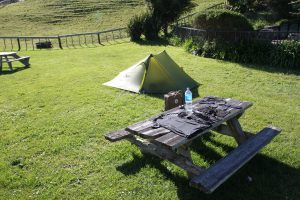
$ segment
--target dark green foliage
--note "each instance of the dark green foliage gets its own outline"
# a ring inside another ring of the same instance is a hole
[[[288,4],[292,2],[292,0],[228,0],[229,6],[230,9],[239,12],[244,13],[250,11],[271,11],[273,16],[277,19],[283,18],[287,18],[291,17],[290,14],[293,10],[292,6]]]
[[[146,40],[155,40],[159,38],[158,36],[161,28],[161,24],[159,19],[153,16],[149,15],[146,15],[144,19],[143,29],[143,33],[145,36]]]
[[[140,39],[143,32],[143,28],[144,24],[145,15],[137,15],[130,19],[128,26],[127,27],[129,35],[131,39],[131,41],[138,41]]]
[[[145,0],[148,4],[149,11],[145,14],[138,16],[133,17],[128,25],[128,31],[131,37],[131,40],[134,41],[140,39],[141,35],[144,34],[147,40],[155,40],[159,38],[159,33],[162,29],[167,35],[167,30],[168,26],[181,16],[185,12],[189,11],[189,10],[196,5],[190,0]]]
[[[157,19],[157,24],[163,28],[166,33],[167,26],[171,23],[175,22],[175,20],[179,18],[182,14],[188,11],[196,5],[190,0],[146,0],[146,2],[148,2],[149,7],[153,14],[153,17]]]
[[[147,40],[153,40],[158,38],[158,34],[160,30],[158,26],[155,22],[156,21],[150,13],[145,13],[143,14],[134,16],[130,21],[128,25],[128,32],[132,41],[136,41],[140,40],[142,35],[144,35]]]
[[[152,17],[148,19],[145,26],[147,30],[145,30],[146,35],[148,35],[150,39],[154,39],[158,38],[158,34],[160,30],[162,30],[167,34],[167,26],[174,22],[184,13],[188,11],[193,7],[196,5],[191,1],[193,0],[146,0],[147,4],[148,2],[149,11],[150,12]]]
[[[253,30],[253,28],[250,22],[241,14],[237,12],[221,9],[218,9],[214,10],[204,11],[196,15],[196,16],[194,20],[194,27],[195,27],[199,29],[214,30],[219,30],[240,31],[248,31]]]
[[[185,40],[183,44],[184,49],[187,51],[192,53],[194,50],[198,49],[201,45],[198,43],[194,42],[192,38],[188,38],[190,39]]]
[[[230,6],[231,10],[232,10],[243,13],[247,11],[249,8],[249,3],[251,3],[247,0],[228,0],[228,3],[231,7]]]
[[[291,17],[295,19],[300,20],[300,0],[296,0],[298,1],[294,1],[293,5],[292,3],[291,6]]]
[[[257,11],[266,9],[268,5],[266,0],[228,0],[229,8],[232,10],[243,13],[248,11],[253,10]]]
[[[300,69],[300,43],[295,41],[286,41],[280,44],[272,44],[271,42],[258,40],[248,41],[243,40],[237,41],[212,40],[208,40],[201,44],[198,44],[191,39],[188,39],[185,44],[185,49],[191,52],[197,48],[201,48],[198,51],[201,56],[211,58],[225,60],[242,63],[255,64],[266,65],[276,67],[291,69],[293,68]]]
[[[277,13],[278,17],[283,18],[288,18],[290,16],[289,12],[290,12],[292,8],[289,4],[291,1],[292,0],[266,0],[267,4]]]
[[[282,43],[283,44],[277,46],[277,48],[273,48],[272,51],[270,58],[271,65],[274,66],[293,67],[300,69],[300,43],[296,41],[286,41]]]

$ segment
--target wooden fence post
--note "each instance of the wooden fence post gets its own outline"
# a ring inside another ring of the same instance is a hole
[[[58,38],[58,41],[60,49],[63,49],[60,36],[56,37]]]
[[[98,39],[98,43],[101,44],[100,33],[98,31],[97,35]]]
[[[21,39],[17,38],[18,50],[19,52],[21,49],[20,40]]]

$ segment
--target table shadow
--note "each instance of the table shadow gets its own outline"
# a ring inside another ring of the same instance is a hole
[[[25,66],[23,67],[17,67],[12,70],[14,71],[5,70],[5,69],[0,72],[0,75],[11,75],[18,72],[25,70],[30,68],[30,66]]]
[[[126,175],[130,175],[138,173],[143,167],[148,166],[155,167],[167,179],[173,182],[177,189],[178,198],[182,200],[187,200],[218,199],[251,199],[256,200],[267,199],[300,199],[300,194],[299,190],[300,184],[300,170],[292,167],[277,160],[258,153],[251,161],[250,161],[239,170],[216,190],[211,194],[206,194],[196,189],[189,186],[189,181],[187,176],[171,173],[166,166],[162,164],[162,160],[156,157],[146,154],[141,156],[134,154],[132,160],[117,167],[117,170]],[[191,147],[192,151],[200,153],[203,159],[213,163],[223,157],[213,149],[207,146],[205,143],[209,138],[210,143],[222,148],[222,150],[228,153],[234,149],[234,148],[214,140],[209,137],[204,137],[195,141]]]

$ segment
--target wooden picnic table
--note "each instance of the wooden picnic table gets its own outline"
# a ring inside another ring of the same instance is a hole
[[[28,56],[26,56],[22,57],[18,56],[16,52],[0,52],[0,73],[2,73],[3,64],[1,63],[7,63],[11,72],[13,71],[12,64],[12,62],[18,61],[22,63],[25,67],[28,67],[30,65],[29,62],[30,57]]]
[[[258,133],[254,134],[244,132],[240,123],[239,119],[248,108],[252,106],[252,103],[247,101],[238,103],[239,108],[230,108],[227,115],[214,123],[208,128],[199,132],[194,136],[189,138],[179,135],[163,127],[154,128],[154,119],[158,118],[155,116],[118,131],[110,133],[105,136],[109,141],[113,142],[125,139],[140,148],[143,153],[148,153],[169,161],[173,163],[186,171],[190,180],[190,185],[199,189],[207,193],[211,193],[220,185],[225,181],[248,161],[256,154],[278,134],[282,131],[280,129],[272,126],[268,126]],[[203,167],[195,165],[191,157],[190,146],[196,139],[202,136],[211,131],[212,131],[232,137],[236,140],[238,147],[231,152],[225,157],[218,161],[207,169]],[[179,113],[183,111],[181,107],[177,107],[161,114],[175,113]],[[235,99],[223,99],[230,104],[238,102]],[[200,100],[194,102],[192,107],[196,108],[199,104]]]

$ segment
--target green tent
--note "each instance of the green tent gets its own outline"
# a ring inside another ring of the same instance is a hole
[[[118,88],[138,93],[142,92],[147,93],[168,93],[169,91],[180,90],[184,91],[187,87],[194,88],[200,85],[195,81],[178,66],[165,51],[164,51],[156,55],[150,55],[136,64],[129,68],[123,71],[117,76],[112,80],[103,84],[104,85]]]

